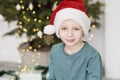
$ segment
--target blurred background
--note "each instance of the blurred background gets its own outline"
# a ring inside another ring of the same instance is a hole
[[[0,80],[46,80],[48,68],[49,54],[49,52],[52,46],[53,45],[60,42],[61,41],[55,37],[57,36],[53,35],[46,35],[43,33],[43,29],[45,25],[49,24],[49,22],[50,16],[61,0],[0,0]],[[104,70],[103,77],[104,75],[103,80],[120,80],[120,51],[119,47],[120,43],[120,36],[119,38],[120,32],[120,21],[119,23],[120,15],[120,4],[119,6],[120,1],[118,0],[84,0],[88,15],[92,22],[89,32],[88,42],[99,51],[102,58],[103,64],[103,72]]]

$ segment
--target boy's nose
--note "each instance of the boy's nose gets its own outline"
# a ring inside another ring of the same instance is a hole
[[[72,36],[73,34],[72,30],[68,30],[68,36]]]

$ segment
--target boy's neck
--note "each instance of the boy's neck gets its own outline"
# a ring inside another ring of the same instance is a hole
[[[65,52],[69,55],[71,55],[77,52],[83,47],[84,43],[82,40],[79,45],[73,46],[65,46],[64,51],[65,49]]]

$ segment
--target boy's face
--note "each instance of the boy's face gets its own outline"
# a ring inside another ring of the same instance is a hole
[[[71,20],[67,20],[63,21],[63,22],[60,27],[59,32],[60,37],[63,42],[68,46],[73,46],[77,45],[82,41],[83,31],[82,27],[77,23],[75,21]]]

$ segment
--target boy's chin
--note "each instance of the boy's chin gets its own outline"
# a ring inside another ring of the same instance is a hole
[[[74,43],[65,43],[66,46],[74,46],[76,44]]]

